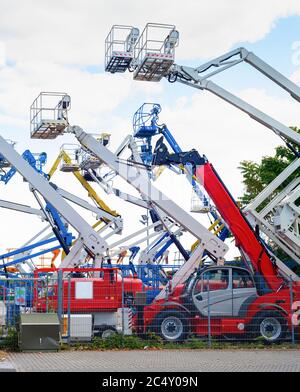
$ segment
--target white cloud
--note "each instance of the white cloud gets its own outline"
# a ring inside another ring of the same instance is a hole
[[[0,8],[0,40],[5,46],[9,65],[0,68],[0,120],[1,132],[8,138],[20,141],[18,152],[31,145],[36,152],[44,149],[49,153],[51,163],[63,142],[75,142],[71,137],[64,137],[50,143],[29,140],[29,106],[40,91],[66,91],[72,98],[71,122],[86,127],[89,131],[104,130],[113,133],[113,145],[116,146],[131,129],[131,113],[122,117],[117,110],[127,99],[140,98],[141,103],[164,94],[163,84],[146,84],[133,82],[129,76],[115,76],[101,73],[93,74],[87,71],[87,65],[103,65],[104,40],[112,24],[121,23],[141,26],[150,21],[176,24],[181,34],[180,44],[177,54],[177,59],[198,59],[219,55],[241,41],[255,42],[265,37],[279,18],[300,13],[300,0],[254,0],[250,2],[238,0],[217,0],[210,2],[188,0],[184,3],[153,0],[149,8],[149,1],[117,0],[62,0],[58,2],[47,0],[2,0]],[[208,93],[199,93],[192,95],[178,97],[175,105],[165,105],[160,119],[166,122],[184,149],[196,148],[213,162],[235,197],[242,193],[241,177],[236,167],[242,159],[259,160],[263,154],[271,154],[280,141],[276,136],[241,113]],[[1,211],[1,219],[6,221],[5,230],[1,229],[0,248],[18,245],[38,230],[36,219]],[[272,114],[282,113],[282,120],[288,125],[297,125],[298,109],[286,99],[270,97],[262,90],[244,90],[240,95],[253,102],[260,101],[263,107]],[[189,187],[183,180],[171,175],[164,175],[158,185],[181,205],[188,209],[190,201]],[[1,186],[2,198],[11,198],[21,203],[32,204],[32,197],[22,186],[21,180],[6,188]],[[130,207],[110,198],[107,203],[124,213],[125,222],[132,222],[134,216]],[[65,176],[60,176],[57,182],[79,194],[80,190],[69,183],[65,184]],[[295,71],[294,80],[300,82],[300,73]],[[174,193],[174,183],[178,180],[179,185]]]
[[[1,0],[0,27],[0,39],[7,43],[7,52],[9,59],[16,61],[40,60],[71,64],[101,64],[104,56],[104,40],[111,26],[117,24],[135,25],[141,28],[148,22],[174,23],[181,32],[181,41],[178,51],[178,58],[202,58],[216,55],[228,49],[235,44],[242,41],[254,42],[264,37],[271,29],[279,18],[300,13],[300,4],[298,0],[254,0],[250,1],[230,0],[216,0],[212,2],[207,2],[196,0],[188,0],[184,3],[177,1],[170,3],[166,1],[152,0],[151,4],[146,0],[112,0],[108,1],[100,0],[63,0],[56,2],[49,0],[40,1],[32,0],[21,1],[17,0]]]
[[[293,74],[291,77],[291,80],[298,84],[299,86],[300,84],[300,69],[297,69]]]
[[[67,91],[72,97],[72,122],[81,124],[93,130],[109,123],[114,130],[114,125],[127,124],[114,110],[129,98],[141,96],[143,101],[151,100],[153,96],[159,97],[163,91],[163,84],[143,83],[135,83],[127,76],[117,76],[101,73],[93,74],[85,70],[85,66],[92,64],[101,65],[103,58],[103,48],[105,36],[111,25],[116,22],[141,26],[148,21],[174,22],[182,33],[181,44],[178,49],[179,57],[186,58],[205,57],[221,53],[239,41],[255,41],[267,34],[277,19],[300,12],[300,1],[290,0],[285,1],[271,0],[263,2],[256,0],[252,1],[250,7],[247,2],[238,0],[219,0],[209,3],[192,0],[188,0],[184,7],[178,7],[174,1],[171,8],[167,2],[153,0],[150,10],[145,0],[138,1],[130,0],[125,1],[81,0],[63,0],[58,3],[48,0],[41,2],[30,0],[23,2],[15,0],[2,0],[0,18],[0,41],[6,45],[8,59],[15,64],[0,68],[0,113],[2,126],[14,126],[18,129],[28,129],[28,113],[31,102],[40,91]]]
[[[292,49],[293,53],[292,56],[292,61],[293,65],[297,67],[300,66],[300,41],[295,41],[292,45]]]
[[[263,155],[273,154],[275,146],[281,143],[280,139],[271,131],[260,125],[233,107],[207,92],[198,92],[190,97],[185,96],[179,97],[173,106],[164,105],[160,118],[161,122],[166,123],[183,149],[188,150],[195,148],[202,154],[206,155],[215,167],[233,195],[238,198],[242,193],[241,176],[237,168],[240,162],[245,159],[259,161]],[[270,97],[264,90],[248,89],[239,93],[241,97],[254,104],[260,101],[260,107],[268,113],[276,118],[278,113],[282,113],[279,119],[286,125],[297,125],[298,117],[298,104],[288,97]],[[22,243],[32,234],[38,231],[41,226],[36,219],[9,212],[0,215],[8,220],[5,232],[1,233],[0,246],[13,246],[13,242]],[[159,188],[182,207],[189,211],[191,197],[191,188],[183,177],[178,177],[169,172],[165,172],[157,183]],[[104,196],[105,201],[113,208],[121,212],[124,218],[125,228],[124,233],[131,233],[136,229],[140,211],[120,201],[115,198]],[[19,180],[7,187],[1,186],[2,198],[17,201],[23,203],[33,204],[33,198]],[[81,187],[75,184],[72,174],[60,174],[54,178],[54,183],[82,197],[87,197]],[[115,146],[128,134],[127,119],[120,118],[115,120],[120,126],[112,136]],[[52,150],[50,163],[52,163],[59,145],[68,140],[64,137],[53,143],[43,145],[47,151]],[[41,147],[38,141],[36,145],[38,152]],[[207,221],[199,217],[204,224],[208,225]],[[13,238],[11,233],[16,232],[16,227],[18,232]],[[91,219],[86,213],[85,218]],[[100,191],[101,198],[104,193]]]
[[[6,62],[6,45],[2,42],[0,42],[0,68],[4,66],[5,66]]]
[[[70,116],[71,122],[88,128],[93,131],[101,129],[104,123],[114,124],[113,116],[118,126],[120,122],[114,110],[129,97],[135,97],[139,95],[150,97],[154,94],[159,94],[162,90],[162,84],[151,84],[135,83],[131,78],[124,76],[117,77],[113,75],[101,73],[89,73],[78,68],[39,61],[41,62],[20,62],[13,66],[0,68],[0,123],[2,127],[13,126],[24,131],[29,129],[29,109],[31,104],[41,91],[61,91],[70,94],[72,99],[72,110]]]
[[[246,160],[260,161],[261,156],[272,155],[276,146],[282,144],[282,140],[270,130],[254,121],[250,117],[208,92],[199,92],[189,98],[185,97],[178,99],[176,105],[172,107],[164,107],[161,118],[168,126],[183,149],[188,150],[195,148],[202,154],[206,155],[213,164],[235,197],[241,196],[243,190],[242,179],[238,167],[241,161]],[[239,93],[240,97],[264,111],[287,126],[299,125],[299,104],[288,96],[278,97],[269,96],[264,90],[248,89]],[[183,197],[182,193],[175,193],[173,197]]]

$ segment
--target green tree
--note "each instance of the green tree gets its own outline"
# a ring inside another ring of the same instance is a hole
[[[296,159],[295,154],[290,148],[283,146],[278,146],[275,150],[275,155],[263,157],[260,163],[256,163],[252,161],[242,161],[239,167],[243,177],[243,183],[245,187],[244,195],[239,200],[243,207],[247,206],[252,201],[284,170]],[[290,257],[271,241],[269,241],[269,245],[280,259],[285,262],[290,262]],[[291,182],[295,177],[299,177],[300,172],[298,169],[294,174],[287,179],[278,190],[279,192]],[[300,153],[300,147],[292,142],[291,145],[297,153]],[[290,265],[294,271],[300,275],[300,269],[298,265],[294,266]],[[298,133],[300,133],[300,129],[292,126],[292,129]],[[260,207],[263,208],[264,204]]]
[[[239,167],[243,177],[243,183],[245,187],[244,195],[240,199],[242,206],[248,205],[259,194],[285,169],[295,160],[295,155],[290,148],[284,146],[280,146],[275,149],[275,155],[263,157],[261,163],[256,163],[252,161],[242,161]],[[295,176],[299,176],[299,171],[289,178],[283,185],[284,188]],[[300,153],[300,146],[291,143],[292,146],[296,151]],[[300,129],[292,126],[292,129],[298,133],[300,133]]]

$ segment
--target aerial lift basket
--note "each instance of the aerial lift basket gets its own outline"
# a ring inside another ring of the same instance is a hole
[[[133,53],[134,45],[139,35],[139,30],[131,26],[114,25],[110,31],[105,41],[105,71],[112,73],[123,73],[129,68],[131,63],[133,59]]]
[[[31,106],[30,110],[31,114],[31,138],[36,139],[54,139],[58,136],[63,134],[68,125],[68,112],[70,108],[70,96],[64,93],[56,93],[42,92],[35,100]]]
[[[157,82],[167,75],[174,62],[175,56],[175,49],[178,44],[179,34],[174,25],[148,23],[145,28],[135,46],[134,60],[137,66],[134,75],[134,80],[147,81],[152,81]]]
[[[210,212],[211,208],[208,202],[204,200],[201,200],[194,190],[192,193],[191,204],[191,212],[194,213],[206,214]]]
[[[65,172],[72,172],[72,173],[76,172],[80,170],[79,165],[79,158],[81,149],[79,145],[73,144],[63,144],[61,148],[61,153],[66,158],[62,158],[60,164],[60,171]]]
[[[98,158],[89,151],[85,151],[83,148],[79,157],[80,165],[80,170],[85,171],[91,170],[95,170],[99,169],[102,165],[103,161]],[[109,145],[111,134],[107,133],[104,133],[100,134],[92,134],[90,135],[94,136],[98,143],[99,143],[106,147]]]

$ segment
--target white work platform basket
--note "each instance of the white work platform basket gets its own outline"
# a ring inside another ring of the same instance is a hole
[[[139,36],[139,30],[131,26],[114,25],[110,31],[105,41],[105,71],[112,73],[122,73],[126,71],[130,66],[133,59],[134,46]]]
[[[175,56],[175,48],[177,47],[179,39],[179,34],[173,25],[158,24],[152,23],[148,23],[137,42],[135,46],[134,56],[134,60],[136,67],[134,74],[134,79],[142,81],[152,81],[157,82],[159,81],[168,74],[174,62]]]
[[[42,92],[34,101],[30,108],[31,124],[31,138],[36,139],[54,139],[58,136],[63,134],[65,130],[69,125],[68,120],[68,112],[70,108],[70,104],[71,100],[69,95],[62,93]]]

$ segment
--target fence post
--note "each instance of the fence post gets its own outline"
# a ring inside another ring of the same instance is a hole
[[[122,281],[122,335],[122,346],[124,346],[124,309],[125,303],[124,305],[125,300],[124,291],[125,290],[124,285],[124,271],[125,270],[121,269]]]
[[[212,345],[211,338],[211,320],[210,303],[210,283],[208,278],[208,297],[207,295],[208,301],[208,343],[210,349]]]
[[[6,307],[5,322],[6,327],[8,327],[8,314],[7,297],[8,289],[8,285],[5,285],[4,287],[3,300]],[[9,280],[8,283],[9,285]]]
[[[295,328],[292,317],[293,315],[293,304],[294,300],[293,291],[293,283],[292,276],[290,276],[290,280],[289,284],[290,292],[291,314],[291,320],[292,338],[292,345],[295,345]]]
[[[58,294],[57,313],[59,319],[61,334],[63,331],[62,325],[63,319],[62,321],[63,307],[63,272],[62,270],[58,270],[57,276],[58,282]]]
[[[47,273],[46,284],[46,311],[48,314],[49,310],[49,300],[48,295],[49,297],[49,276]]]
[[[68,307],[67,311],[68,327],[67,333],[68,335],[67,342],[68,340],[68,345],[70,345],[71,339],[71,275],[69,275],[68,278]]]
[[[11,280],[9,280],[8,283],[7,300],[7,324],[8,328],[11,328]]]
[[[11,315],[11,327],[15,327],[16,313],[16,280],[14,279],[12,280],[12,284],[11,291],[12,289],[11,296],[11,308],[12,306]]]

